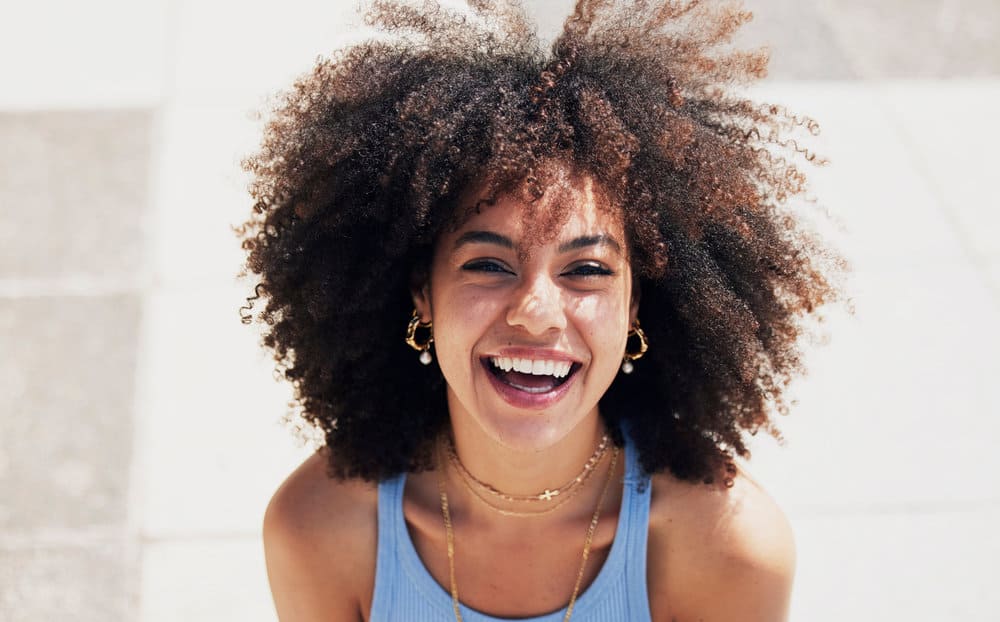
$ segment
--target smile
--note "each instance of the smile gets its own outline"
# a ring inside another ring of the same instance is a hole
[[[491,382],[505,400],[516,406],[526,408],[543,408],[557,400],[565,393],[576,373],[582,367],[580,363],[561,360],[538,359],[498,356],[482,358],[483,367],[488,371]]]

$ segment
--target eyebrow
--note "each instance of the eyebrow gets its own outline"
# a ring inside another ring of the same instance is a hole
[[[513,249],[515,245],[511,239],[502,235],[488,231],[480,231],[474,230],[463,233],[456,241],[453,248],[456,249],[465,244],[474,243],[482,243],[498,245],[506,248]]]
[[[557,249],[559,253],[563,253],[588,247],[606,245],[621,254],[621,245],[616,239],[609,235],[603,234],[581,236],[563,243]],[[492,244],[511,249],[515,249],[515,244],[510,238],[494,232],[488,231],[474,230],[463,233],[455,242],[454,250],[466,244],[477,243]]]
[[[557,252],[563,253],[587,247],[605,245],[610,247],[621,255],[621,245],[612,236],[605,234],[596,234],[598,235],[581,236],[560,245]]]

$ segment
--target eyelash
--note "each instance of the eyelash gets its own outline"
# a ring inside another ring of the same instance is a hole
[[[466,271],[496,273],[512,273],[512,271],[505,266],[496,261],[486,260],[474,260],[463,265],[462,269]]]
[[[615,273],[611,270],[597,264],[588,263],[577,266],[565,275],[570,276],[582,276],[586,277],[603,276],[610,276]]]
[[[613,271],[598,264],[589,263],[579,265],[568,271],[560,275],[562,276],[594,277],[615,275]],[[462,266],[463,270],[476,272],[513,274],[512,270],[503,265],[498,262],[489,260],[475,260]]]

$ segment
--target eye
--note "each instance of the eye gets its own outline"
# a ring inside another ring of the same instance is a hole
[[[465,271],[485,273],[504,274],[513,274],[513,271],[503,263],[498,260],[488,259],[476,259],[462,265],[461,269]]]
[[[586,277],[609,276],[614,274],[613,271],[601,264],[593,262],[578,264],[572,267],[567,271],[563,273],[563,276],[578,277]]]

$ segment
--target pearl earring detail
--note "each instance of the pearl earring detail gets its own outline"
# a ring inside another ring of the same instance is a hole
[[[433,357],[430,351],[430,347],[433,340],[433,333],[432,322],[421,322],[419,312],[415,308],[408,324],[405,342],[412,348],[420,352],[419,361],[424,365],[428,365],[433,361]],[[418,328],[427,329],[429,334],[425,342],[421,343],[416,340],[416,332]]]
[[[634,361],[642,357],[648,349],[648,342],[645,335],[640,326],[637,318],[632,327],[628,333],[628,337],[636,337],[639,341],[639,349],[634,352],[625,351],[621,367],[621,371],[626,374],[631,374],[634,370]]]

